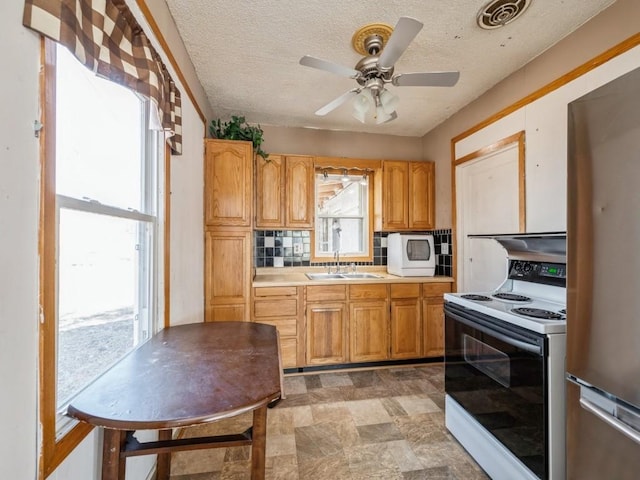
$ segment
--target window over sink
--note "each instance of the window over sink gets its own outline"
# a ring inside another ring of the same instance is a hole
[[[355,170],[343,170],[327,169],[315,173],[315,228],[313,234],[313,261],[319,262],[326,261],[333,261],[336,252],[339,252],[341,261],[366,262],[372,261],[371,182],[371,176]]]

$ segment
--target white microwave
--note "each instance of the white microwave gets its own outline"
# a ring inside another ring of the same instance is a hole
[[[403,276],[434,276],[436,264],[433,235],[423,234],[413,234],[393,233],[388,235],[387,240],[387,272],[394,275]]]

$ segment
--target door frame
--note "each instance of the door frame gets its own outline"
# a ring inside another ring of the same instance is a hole
[[[519,233],[526,232],[526,175],[525,152],[525,131],[523,130],[497,141],[459,158],[455,158],[456,142],[452,139],[451,146],[452,170],[451,176],[452,186],[452,263],[454,282],[453,291],[457,291],[458,277],[457,273],[458,267],[457,223],[456,172],[457,167],[465,163],[489,156],[507,148],[513,144],[517,144],[518,152],[518,182],[519,214]]]

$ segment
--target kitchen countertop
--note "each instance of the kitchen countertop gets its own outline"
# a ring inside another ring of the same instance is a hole
[[[279,268],[273,267],[257,268],[255,276],[253,280],[253,287],[301,286],[312,285],[355,284],[396,283],[450,283],[454,281],[453,277],[443,276],[415,277],[401,277],[387,273],[385,267],[376,267],[362,266],[357,269],[357,273],[372,273],[380,276],[380,278],[358,279],[330,280],[312,280],[307,277],[305,273],[327,273],[326,267],[287,267]]]

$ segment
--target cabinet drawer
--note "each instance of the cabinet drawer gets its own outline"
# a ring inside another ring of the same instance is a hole
[[[281,337],[293,336],[297,336],[297,321],[295,318],[277,319],[264,319],[256,320],[256,323],[261,323],[270,325],[275,326],[279,333]]]
[[[423,297],[432,296],[438,296],[451,291],[451,283],[423,283]]]
[[[307,301],[337,300],[346,300],[346,285],[331,285],[329,286],[306,286],[306,297]]]
[[[297,289],[294,285],[290,287],[258,287],[254,288],[254,296],[257,297],[280,296],[295,296],[297,293]]]
[[[364,300],[371,299],[381,299],[385,300],[387,297],[387,284],[363,284],[361,285],[349,285],[349,298],[353,300],[356,299]]]
[[[254,305],[254,314],[255,318],[268,317],[297,316],[297,306],[298,304],[297,299],[286,298],[284,299],[255,300]]]
[[[391,298],[416,298],[420,296],[420,284],[391,284]]]

